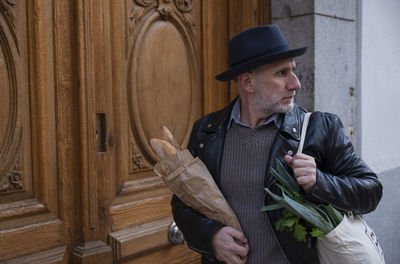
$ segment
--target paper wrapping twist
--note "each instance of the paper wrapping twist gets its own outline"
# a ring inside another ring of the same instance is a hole
[[[238,230],[242,231],[241,227],[234,212],[225,199],[205,165],[199,158],[194,158],[188,150],[177,151],[176,155],[170,155],[161,159],[154,167],[155,172],[167,185],[172,191],[183,203],[211,219],[217,220],[223,224],[234,228]]]

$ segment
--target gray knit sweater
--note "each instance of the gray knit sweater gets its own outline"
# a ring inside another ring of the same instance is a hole
[[[266,213],[260,211],[264,204],[264,184],[270,149],[277,130],[274,122],[255,128],[244,127],[233,122],[226,135],[221,167],[221,174],[220,178],[221,190],[236,214],[247,238],[249,242],[248,264],[276,263],[287,263],[283,254],[274,236],[272,228],[270,227]]]

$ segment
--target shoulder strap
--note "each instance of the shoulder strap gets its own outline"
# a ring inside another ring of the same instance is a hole
[[[309,119],[312,113],[306,113],[303,122],[302,129],[301,133],[300,142],[299,144],[297,153],[302,153],[307,129],[309,121]]]

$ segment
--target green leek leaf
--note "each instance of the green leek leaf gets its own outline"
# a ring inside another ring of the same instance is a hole
[[[299,192],[300,187],[299,186],[299,185],[292,175],[288,172],[279,160],[280,159],[276,159],[276,164],[279,175],[287,181],[290,187],[287,188],[292,192]]]
[[[328,222],[321,217],[316,210],[312,210],[301,204],[293,200],[289,197],[283,192],[282,195],[283,195],[283,199],[286,201],[292,212],[295,211],[294,213],[300,217],[314,225],[322,230],[325,234],[330,232],[334,227]]]
[[[332,206],[333,205],[327,204],[329,205],[322,205],[322,206],[327,214],[331,220],[333,224],[335,227],[341,223],[343,219],[343,217],[342,213]]]
[[[262,207],[261,211],[271,211],[279,209],[284,208],[281,204],[275,203],[277,204],[273,204]]]

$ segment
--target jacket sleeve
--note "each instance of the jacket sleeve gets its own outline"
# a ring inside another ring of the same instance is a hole
[[[356,153],[350,140],[345,134],[343,125],[336,115],[328,114],[324,114],[325,121],[322,126],[326,128],[326,135],[322,144],[322,169],[317,169],[317,179],[312,191],[312,195],[316,198],[325,202],[330,203],[339,209],[346,211],[351,211],[355,214],[364,214],[375,210],[382,196],[382,186],[376,175]]]
[[[190,248],[198,252],[204,256],[210,259],[214,259],[214,254],[211,242],[213,235],[224,225],[217,221],[210,219],[206,217],[200,213],[185,205],[179,198],[174,195],[171,201],[172,209],[174,220],[177,225],[182,233],[189,247]]]
[[[216,260],[214,254],[211,242],[215,233],[225,225],[215,220],[207,218],[202,214],[196,211],[190,207],[185,205],[179,198],[174,195],[171,201],[172,211],[175,222],[182,233],[189,247],[190,248],[198,252],[208,259]],[[195,146],[198,141],[197,136],[197,131],[199,131],[200,122],[198,121],[193,127],[188,147],[193,156],[198,156]]]

